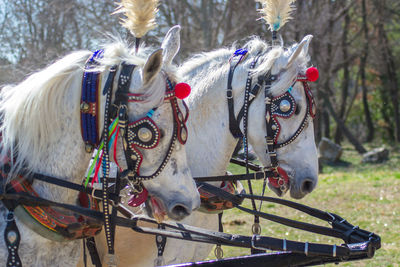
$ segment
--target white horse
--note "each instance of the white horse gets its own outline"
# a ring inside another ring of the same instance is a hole
[[[229,60],[236,49],[220,49],[213,51],[196,55],[181,66],[178,72],[186,82],[192,86],[192,92],[187,101],[191,115],[188,121],[188,129],[190,136],[187,143],[188,159],[192,173],[194,177],[224,175],[238,140],[233,137],[229,129],[228,110],[226,100],[226,92],[229,68]],[[273,74],[279,74],[278,80],[272,84],[270,91],[275,97],[287,92],[299,75],[304,75],[308,62],[308,49],[312,36],[306,36],[301,42],[287,49],[280,47],[272,47],[258,38],[254,38],[243,47],[249,51],[247,58],[237,66],[233,79],[233,97],[237,115],[244,101],[244,94],[248,72],[251,64],[257,55],[261,55],[253,72],[253,80],[269,71]],[[318,176],[318,170],[317,151],[314,139],[313,120],[308,116],[306,126],[299,136],[290,144],[277,150],[279,165],[289,174],[290,182],[290,195],[294,198],[299,199],[311,192],[316,187]],[[157,253],[154,236],[135,233],[128,229],[118,228],[116,238],[117,253],[121,266],[153,266]],[[262,91],[255,99],[250,108],[248,126],[249,141],[262,164],[267,167],[270,163],[270,159],[266,151],[266,128],[264,95]],[[164,264],[170,264],[202,260],[206,258],[212,249],[212,245],[168,238],[164,254]],[[290,92],[296,103],[296,112],[291,118],[279,118],[281,129],[278,142],[285,142],[297,131],[306,115],[309,100],[301,82],[296,82]],[[218,216],[196,212],[181,222],[186,224],[218,231]],[[96,238],[100,254],[104,254],[104,243],[100,238]],[[283,194],[278,188],[271,187],[279,195]]]
[[[88,51],[81,51],[70,54],[41,71],[35,73],[18,85],[4,87],[1,92],[0,113],[3,119],[1,129],[3,154],[17,152],[17,157],[10,173],[19,173],[22,168],[31,172],[56,177],[80,184],[88,166],[92,154],[85,152],[85,145],[81,138],[80,105],[82,79],[85,63],[92,54]],[[140,175],[152,175],[166,155],[173,133],[173,123],[174,119],[170,102],[164,100],[166,89],[166,77],[175,78],[173,71],[169,66],[179,48],[179,27],[173,27],[167,35],[161,49],[148,56],[149,49],[141,48],[138,55],[122,42],[116,42],[104,48],[104,56],[98,69],[102,70],[99,100],[101,105],[99,114],[104,114],[105,98],[102,92],[111,66],[118,65],[123,62],[136,65],[128,92],[147,96],[142,102],[128,103],[129,121],[135,121],[146,116],[147,111],[158,108],[151,117],[163,134],[156,148],[147,150],[140,149],[144,159],[140,169]],[[176,142],[175,147],[168,162],[163,170],[155,179],[142,182],[151,196],[156,197],[164,211],[169,217],[181,219],[190,214],[192,210],[198,208],[200,202],[198,192],[189,170],[183,145]],[[81,242],[77,240],[66,242],[57,242],[47,239],[33,231],[18,218],[15,219],[21,235],[19,254],[23,266],[75,266],[80,256]],[[76,204],[77,192],[35,180],[32,187],[42,198],[63,203]],[[5,267],[8,254],[4,239],[0,237],[0,265]],[[125,159],[119,142],[117,147],[119,163],[125,169]],[[4,218],[8,212],[0,200],[0,217]],[[0,232],[4,233],[6,222],[2,219],[0,223]],[[116,77],[113,87],[116,88],[118,81]],[[103,117],[99,121],[102,128]]]

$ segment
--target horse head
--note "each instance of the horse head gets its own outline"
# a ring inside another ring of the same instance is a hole
[[[265,55],[260,56],[259,61],[265,60],[253,72],[254,77],[273,77],[269,81],[270,85],[266,88],[265,99],[261,97],[256,98],[249,111],[249,141],[264,166],[271,166],[272,162],[271,155],[268,151],[272,147],[273,152],[276,153],[277,167],[280,175],[288,178],[288,187],[290,187],[290,195],[294,198],[301,198],[312,191],[316,186],[318,178],[318,168],[317,151],[314,138],[313,121],[312,119],[315,115],[315,106],[311,91],[307,84],[307,79],[306,75],[308,59],[308,49],[312,36],[307,36],[298,44],[294,45],[288,49],[281,47],[275,47],[269,48]],[[271,139],[274,144],[266,149],[266,138],[258,133],[264,133],[270,126]],[[279,195],[284,194],[285,189],[270,180],[269,187]],[[269,114],[265,111],[270,107]],[[269,100],[270,104],[266,104]]]
[[[162,44],[162,48],[155,51],[140,65],[132,71],[129,90],[128,111],[129,116],[128,137],[128,144],[132,148],[134,160],[129,160],[123,168],[132,167],[128,164],[134,164],[139,178],[142,182],[144,188],[148,190],[150,196],[147,200],[147,211],[159,220],[163,219],[165,215],[175,220],[180,220],[191,214],[192,210],[197,209],[199,205],[199,195],[186,160],[186,153],[184,145],[187,138],[187,133],[185,122],[188,114],[181,111],[185,109],[182,100],[176,98],[174,90],[175,78],[171,63],[178,51],[180,46],[179,38],[180,26],[174,26],[167,34]],[[125,155],[123,148],[116,151],[120,162],[124,162]]]

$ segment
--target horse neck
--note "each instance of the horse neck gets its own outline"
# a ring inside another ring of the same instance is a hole
[[[60,118],[61,130],[62,133],[57,142],[49,143],[40,155],[34,155],[40,158],[41,164],[33,167],[32,171],[76,183],[81,183],[90,160],[91,154],[85,152],[81,134],[81,129],[79,111],[81,88],[81,76],[76,75],[69,88],[65,88],[65,103],[68,107]],[[55,200],[59,202],[76,203],[77,193],[78,192],[43,182],[35,181],[33,186],[40,196],[51,200]]]
[[[229,70],[228,57],[226,63],[222,67],[216,66],[211,66],[198,70],[194,70],[187,73],[184,78],[192,87],[192,92],[187,101],[190,112],[188,123],[189,138],[187,143],[188,159],[189,165],[194,176],[207,175],[221,175],[225,173],[227,167],[238,140],[233,137],[229,129],[229,115],[226,97],[227,79]],[[247,65],[243,65],[238,67],[235,72],[235,77],[233,85],[234,103],[236,117],[243,104],[244,92],[247,74]]]

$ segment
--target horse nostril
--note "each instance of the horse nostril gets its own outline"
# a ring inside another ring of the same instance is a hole
[[[310,180],[307,180],[303,181],[303,182],[301,186],[301,191],[304,193],[308,193],[312,192],[313,188],[314,190],[314,185],[312,181]]]
[[[191,213],[189,209],[185,206],[178,204],[179,205],[175,205],[171,210],[171,214],[172,213],[174,218],[172,219],[180,220],[187,216]]]

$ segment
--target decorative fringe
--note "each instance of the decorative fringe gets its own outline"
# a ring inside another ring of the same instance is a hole
[[[124,13],[126,17],[121,19],[121,23],[123,27],[127,28],[136,38],[140,38],[144,36],[147,32],[155,28],[157,24],[155,18],[158,11],[158,0],[121,0],[121,2],[116,4],[119,6],[116,9],[112,14]]]
[[[103,161],[103,153],[104,141],[102,141],[97,149],[97,151],[88,172],[87,173],[86,179],[84,184],[85,188],[88,184],[91,177],[93,177],[92,180],[92,186],[95,182],[99,184],[99,171]],[[120,169],[121,169],[116,158],[116,147],[118,139],[119,133],[119,125],[118,127],[119,118],[117,117],[111,124],[109,127],[108,140],[109,138],[108,147],[109,151],[113,145],[114,149],[114,161]]]
[[[291,19],[292,19],[291,15],[296,8],[294,4],[296,0],[255,0],[262,4],[262,8],[258,10],[262,14],[262,18],[266,21],[269,26],[269,28],[272,32],[276,32],[280,29]]]

